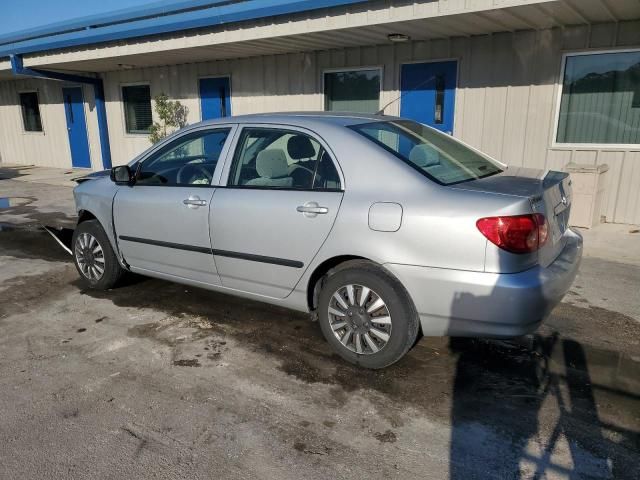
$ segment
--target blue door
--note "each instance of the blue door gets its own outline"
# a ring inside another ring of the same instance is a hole
[[[208,78],[200,79],[200,90],[201,104],[202,120],[214,119],[231,116],[230,92],[230,85],[228,76],[218,78]]]
[[[75,168],[91,168],[91,164],[84,109],[82,90],[80,87],[62,88],[70,148],[72,160],[72,166]]]
[[[408,118],[430,126],[449,134],[453,133],[455,96],[457,80],[457,61],[445,61],[441,62],[406,64],[402,65],[401,74],[401,117]]]

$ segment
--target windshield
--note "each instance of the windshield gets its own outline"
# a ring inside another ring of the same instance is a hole
[[[349,126],[354,130],[390,152],[422,173],[429,178],[443,185],[450,185],[493,175],[503,171],[486,157],[455,140],[451,137],[416,122],[405,120],[395,120],[393,121],[375,122]]]

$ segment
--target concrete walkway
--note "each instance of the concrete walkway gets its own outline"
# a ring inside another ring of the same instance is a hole
[[[584,235],[585,247],[584,253],[586,257],[594,257],[616,262],[640,266],[640,226],[635,225],[613,224],[602,224],[591,229],[578,229]]]
[[[10,179],[27,182],[69,187],[73,187],[77,184],[72,180],[92,172],[88,169],[64,169],[48,167],[40,167],[32,165],[18,165],[14,164],[0,163],[0,180],[6,179]]]
[[[77,222],[72,189],[76,184],[72,179],[87,174],[86,170],[70,170],[29,166],[20,166],[0,164],[0,229],[4,224],[15,225],[42,225],[60,228],[74,228]]]

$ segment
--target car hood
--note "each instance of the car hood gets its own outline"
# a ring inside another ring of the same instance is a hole
[[[92,173],[78,177],[74,178],[73,180],[78,184],[82,183],[86,181],[100,178],[107,177],[110,175],[110,170],[104,170],[102,171],[92,172]]]

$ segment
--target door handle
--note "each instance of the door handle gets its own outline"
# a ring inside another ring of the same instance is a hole
[[[297,212],[302,213],[308,217],[314,217],[320,214],[327,214],[330,210],[326,207],[320,206],[317,202],[308,202],[303,205],[296,207]]]
[[[195,209],[201,206],[206,206],[207,204],[206,200],[202,200],[201,198],[196,195],[192,195],[187,199],[183,200],[183,204],[185,205],[189,208]]]

